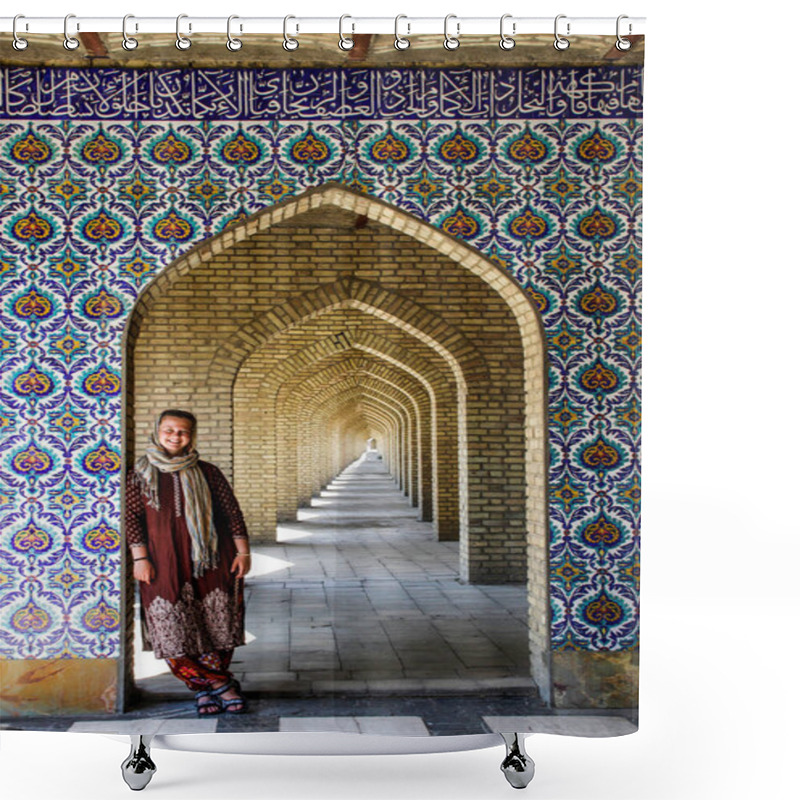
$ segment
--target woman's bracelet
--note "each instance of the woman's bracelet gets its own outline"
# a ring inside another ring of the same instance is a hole
[[[250,558],[252,554],[248,553],[237,553],[237,557],[241,556],[242,557]]]
[[[133,559],[134,562],[145,560],[149,560],[149,556],[144,556],[142,557],[138,557]]]

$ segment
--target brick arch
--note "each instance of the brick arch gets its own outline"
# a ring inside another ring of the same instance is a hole
[[[328,483],[332,475],[339,472],[331,469],[325,471],[324,463],[316,461],[323,449],[317,446],[326,431],[326,417],[348,402],[357,401],[358,405],[364,409],[381,412],[385,420],[389,421],[395,443],[389,453],[389,459],[395,461],[394,475],[398,488],[402,488],[402,481],[399,476],[403,473],[407,454],[405,449],[409,419],[408,410],[399,402],[385,393],[373,390],[367,390],[361,385],[352,385],[341,388],[334,397],[320,397],[311,405],[303,409],[299,421],[299,427],[307,433],[304,439],[306,445],[306,468],[299,473],[298,494],[306,503]],[[314,412],[325,407],[325,414]],[[396,447],[401,449],[396,452],[392,452]]]
[[[333,354],[299,371],[279,388],[277,397],[275,417],[291,425],[293,419],[301,419],[315,413],[317,408],[339,392],[342,382],[357,387],[363,392],[370,386],[375,394],[387,394],[384,387],[378,389],[376,377],[368,381],[365,377],[380,368],[373,357],[353,351]],[[396,474],[400,487],[404,488],[417,479],[410,461],[412,444],[404,429],[404,446],[400,456],[400,463],[396,465]],[[418,406],[415,414],[395,393],[396,404],[408,420],[408,429],[419,430]],[[307,448],[306,465],[300,464],[300,473],[310,465],[318,465],[322,452],[317,448]],[[322,485],[334,476],[326,475]],[[302,497],[306,502],[310,498]]]
[[[403,411],[408,423],[407,439],[402,452],[404,462],[400,465],[390,464],[390,471],[413,504],[420,504],[422,459],[423,444],[422,439],[424,423],[419,403],[408,390],[395,382],[397,375],[386,374],[382,375],[380,362],[374,364],[371,358],[369,363],[346,364],[344,370],[337,369],[335,375],[329,374],[332,370],[321,365],[314,378],[319,377],[325,386],[317,391],[311,380],[302,377],[303,390],[295,389],[284,384],[278,396],[279,417],[289,419],[294,417],[300,420],[307,419],[334,394],[338,392],[341,384],[345,378],[352,378],[362,390],[372,395],[390,398]],[[323,485],[334,477],[341,469],[329,469],[323,479]],[[281,412],[281,407],[285,402],[286,410]]]
[[[296,471],[292,453],[287,457],[288,465],[278,466],[279,450],[272,444],[276,415],[262,410],[274,407],[277,387],[302,368],[314,369],[325,357],[342,353],[330,339],[318,340],[280,361],[273,354],[275,337],[285,334],[286,330],[276,333],[251,354],[240,368],[233,391],[236,421],[234,428],[235,473],[238,494],[251,519],[256,521],[259,535],[268,539],[274,536],[278,522],[294,519],[298,505],[287,506],[287,484],[294,480]],[[420,503],[422,519],[434,522],[441,539],[459,539],[459,485],[457,472],[459,465],[458,420],[455,414],[447,411],[449,398],[463,418],[465,411],[464,397],[457,394],[458,380],[441,354],[426,346],[427,360],[372,332],[362,330],[348,334],[353,349],[369,353],[407,373],[423,385],[429,396],[431,422],[433,437],[430,447],[423,448],[421,453],[423,481]],[[262,474],[274,474],[276,487],[263,487]],[[307,319],[317,322],[325,317],[312,309]],[[294,320],[291,330],[300,331],[307,320]],[[448,480],[439,480],[440,472],[448,473]],[[290,427],[287,437],[291,442],[293,432]],[[307,502],[305,494],[300,500]]]
[[[202,243],[168,267],[146,288],[130,317],[127,333],[128,360],[131,364],[142,333],[157,308],[183,280],[213,282],[215,269],[228,260],[228,254],[242,256],[237,247],[276,231],[286,220],[296,220],[323,207],[354,213],[424,247],[449,264],[448,276],[460,272],[487,287],[514,323],[510,350],[521,353],[519,386],[504,394],[492,377],[499,361],[486,361],[487,369],[470,384],[467,379],[457,381],[466,411],[458,420],[458,438],[474,450],[460,449],[459,460],[466,467],[460,472],[459,499],[462,528],[462,574],[467,580],[498,581],[528,577],[530,600],[530,632],[533,675],[545,696],[549,696],[549,591],[547,561],[548,532],[546,478],[546,368],[544,340],[540,319],[529,298],[512,278],[474,249],[391,205],[330,183],[266,210]],[[245,351],[222,354],[217,346],[210,358],[181,372],[171,399],[201,408],[211,404],[216,410],[208,426],[200,431],[214,444],[209,455],[231,473],[232,415],[229,393]],[[417,329],[466,375],[473,376],[474,364],[445,336]],[[202,385],[181,389],[182,376],[209,369],[219,367],[220,386]],[[480,448],[494,436],[500,436],[524,456],[503,461],[489,448]],[[505,514],[503,505],[491,505],[491,493],[504,482],[513,496],[508,508],[524,507],[524,515]],[[220,330],[228,323],[247,337],[254,334],[253,324],[240,309],[236,318],[220,320]],[[353,296],[346,299],[350,307],[380,309],[385,287],[378,286],[375,305]],[[380,316],[393,324],[414,327],[413,319],[383,309]],[[224,287],[235,285],[236,276],[219,268],[219,279]],[[258,266],[269,279],[276,272],[273,265]],[[513,408],[504,419],[491,410]],[[486,394],[470,391],[479,381]],[[131,432],[138,420],[131,411]],[[340,276],[345,270],[339,264],[333,271]],[[357,263],[352,273],[367,271]],[[468,480],[474,470],[473,494]],[[487,360],[486,348],[475,348]],[[151,349],[156,337],[149,331]],[[133,449],[129,438],[127,459]],[[151,410],[143,403],[142,414]],[[242,345],[242,337],[231,344]]]
[[[412,445],[420,451],[423,425],[429,435],[430,419],[423,420],[421,405],[426,399],[421,387],[414,385],[410,377],[378,357],[353,348],[352,353],[340,353],[328,355],[307,369],[300,371],[280,386],[277,395],[277,403],[279,408],[285,403],[289,410],[299,410],[306,395],[312,393],[318,385],[324,384],[324,389],[316,395],[323,396],[330,387],[335,387],[343,374],[355,376],[362,387],[373,387],[378,391],[378,382],[389,385],[395,395],[403,395],[406,399],[405,406],[413,409],[414,425],[416,436]],[[405,478],[401,473],[398,477],[402,486],[419,480],[418,474],[421,470],[421,466],[414,469],[409,470],[416,473]],[[338,362],[332,369],[330,365],[332,361]],[[412,465],[422,461],[414,458]]]
[[[423,422],[418,405],[412,396],[389,379],[365,372],[356,374],[350,373],[346,377],[353,377],[364,396],[381,398],[399,410],[405,423],[401,426],[402,447],[400,464],[395,464],[390,458],[389,465],[391,473],[412,504],[420,504],[420,477]],[[322,406],[338,393],[345,376],[341,375],[336,379],[329,381],[323,390],[305,398],[307,402],[301,404],[299,395],[289,400],[287,411],[291,413],[292,407],[300,425],[308,423]],[[324,487],[345,465],[332,466],[321,472],[321,482]],[[319,464],[323,461],[312,457],[309,464]],[[317,447],[320,456],[324,456],[324,448]]]
[[[208,380],[221,382],[238,371],[241,364],[253,350],[267,342],[272,336],[335,309],[355,308],[385,320],[407,332],[437,352],[450,366],[460,382],[479,382],[489,378],[484,358],[471,342],[459,331],[409,298],[389,291],[374,283],[349,276],[341,280],[323,284],[308,292],[290,298],[278,307],[264,311],[244,329],[235,332],[220,345],[208,369]]]
[[[422,449],[422,433],[430,438],[430,411],[422,408],[428,398],[424,390],[411,376],[375,355],[354,348],[349,351],[328,351],[315,362],[307,363],[304,358],[301,368],[274,370],[262,384],[262,392],[258,397],[257,408],[270,408],[270,413],[262,415],[261,424],[272,430],[271,419],[281,419],[281,440],[292,445],[296,439],[296,428],[293,422],[298,412],[295,408],[308,406],[310,394],[321,386],[318,396],[325,397],[343,376],[357,375],[361,386],[371,385],[376,388],[378,380],[392,386],[392,390],[407,397],[405,405],[413,408],[413,440],[409,445],[414,454],[409,465],[399,471],[400,486],[410,486],[410,493],[417,496],[417,503],[427,504],[431,500],[421,498],[420,473],[423,468]],[[297,465],[293,452],[281,460],[281,448],[269,441],[261,441],[259,447],[274,454],[274,468],[278,477],[277,483],[278,497],[277,507],[278,519],[285,518],[287,508],[282,494],[297,478]],[[251,439],[256,435],[253,426],[248,424],[248,434]],[[429,492],[430,481],[425,481]],[[261,467],[250,467],[257,471]],[[327,480],[334,476],[329,473]]]

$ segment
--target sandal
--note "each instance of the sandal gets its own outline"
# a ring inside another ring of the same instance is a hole
[[[197,717],[202,718],[222,714],[224,709],[218,698],[214,696],[212,691],[200,691],[195,694]]]
[[[210,693],[220,705],[220,713],[241,714],[245,713],[247,706],[245,698],[240,695],[241,690],[240,684],[237,680],[233,679],[221,687],[210,691]],[[239,696],[225,700],[221,695],[229,691],[235,691]]]

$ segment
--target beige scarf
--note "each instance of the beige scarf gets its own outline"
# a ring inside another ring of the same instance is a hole
[[[151,505],[158,510],[161,506],[158,494],[158,472],[178,473],[185,506],[184,511],[192,544],[192,556],[194,576],[201,577],[207,569],[214,569],[218,564],[218,541],[213,519],[212,496],[206,479],[198,464],[199,456],[195,448],[194,434],[186,453],[182,456],[170,457],[158,441],[158,428],[159,422],[157,418],[155,429],[145,455],[136,462],[135,473]]]

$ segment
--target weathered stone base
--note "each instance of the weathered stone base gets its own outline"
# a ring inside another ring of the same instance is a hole
[[[78,716],[91,714],[114,713],[117,699],[118,661],[114,659],[55,659],[51,660],[0,660],[0,716],[8,717],[49,716]]]
[[[554,708],[636,708],[638,704],[638,678],[639,654],[637,649],[628,651],[608,653],[580,651],[557,651],[552,653],[553,703]]]

